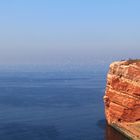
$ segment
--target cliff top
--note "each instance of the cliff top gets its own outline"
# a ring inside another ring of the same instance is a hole
[[[125,64],[126,65],[132,64],[135,63],[135,64],[140,63],[140,59],[130,59],[126,61]]]
[[[138,65],[136,66],[140,67],[140,59],[128,59],[130,60],[126,60],[116,61],[111,64],[111,66],[114,65],[122,65],[126,66],[131,65]]]

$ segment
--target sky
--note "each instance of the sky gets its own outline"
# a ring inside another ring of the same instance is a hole
[[[134,58],[140,58],[140,0],[11,0],[1,0],[0,3],[0,64],[32,64],[65,65],[91,65],[94,63],[104,63],[123,59]]]

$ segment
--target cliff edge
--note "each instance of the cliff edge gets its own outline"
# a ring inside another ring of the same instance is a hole
[[[104,98],[105,108],[105,113],[108,124],[110,125],[128,137],[134,140],[140,140],[140,60],[130,60],[126,61],[114,62],[110,65],[110,68],[107,77],[107,82],[105,94]]]

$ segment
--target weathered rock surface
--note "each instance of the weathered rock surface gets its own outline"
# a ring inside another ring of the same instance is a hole
[[[106,92],[104,97],[105,107],[105,113],[108,124],[112,126],[127,136],[135,140],[140,140],[140,61],[129,61],[113,62],[110,66],[109,72],[107,76],[107,81]]]

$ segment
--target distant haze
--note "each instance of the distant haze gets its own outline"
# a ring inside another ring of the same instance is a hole
[[[0,1],[0,64],[54,64],[69,64],[67,65],[75,64],[90,65],[95,62],[99,63],[103,63],[129,58],[140,58],[140,1],[136,0],[75,0],[8,0]]]

